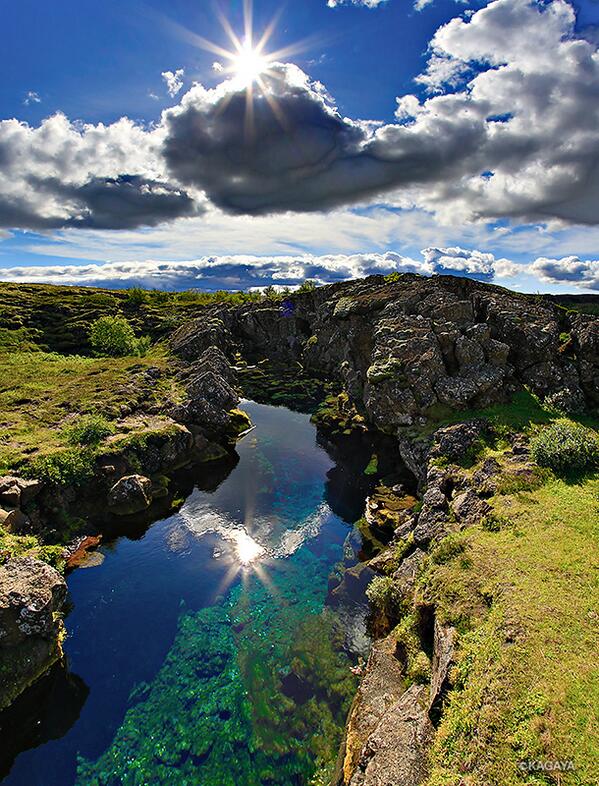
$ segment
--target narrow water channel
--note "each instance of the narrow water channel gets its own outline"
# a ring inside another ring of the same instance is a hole
[[[66,619],[68,672],[52,675],[34,710],[37,734],[17,743],[3,767],[10,770],[3,783],[24,786],[183,784],[191,786],[293,786],[319,782],[321,765],[334,762],[347,711],[356,686],[338,617],[328,604],[331,571],[342,561],[355,559],[346,542],[363,504],[363,495],[319,444],[308,415],[246,401],[244,407],[257,427],[238,444],[239,462],[220,483],[198,469],[196,486],[177,514],[157,522],[134,537],[122,537],[102,547],[88,566],[69,576],[70,610]]]

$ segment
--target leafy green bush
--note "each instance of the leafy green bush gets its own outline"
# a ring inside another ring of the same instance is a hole
[[[146,356],[152,344],[151,337],[146,335],[141,337],[137,340],[137,352],[138,356],[142,357]]]
[[[391,618],[399,616],[404,602],[404,598],[398,586],[390,576],[375,576],[366,589],[366,594],[371,605],[374,611],[383,613]]]
[[[150,296],[148,292],[138,287],[134,287],[126,290],[126,299],[128,304],[135,306],[139,306],[144,304],[148,302]]]
[[[34,459],[23,467],[23,474],[28,477],[36,478],[57,486],[80,485],[91,477],[93,473],[93,457],[91,451],[78,448],[73,448]]]
[[[532,456],[539,465],[551,469],[558,474],[562,474],[574,471],[591,470],[599,465],[599,437],[595,431],[567,419],[560,419],[540,429],[532,438],[530,443]]]
[[[316,285],[314,281],[309,280],[305,280],[299,287],[297,291],[300,293],[306,293],[314,291],[316,289]]]
[[[386,283],[395,283],[401,280],[401,275],[399,272],[395,271],[385,276],[384,279]]]
[[[67,441],[71,444],[76,445],[96,445],[104,439],[114,433],[114,426],[101,415],[87,415],[82,417],[75,423],[66,430]]]
[[[137,354],[137,340],[132,327],[125,317],[111,316],[102,316],[91,324],[89,337],[91,346],[98,354],[119,357]]]

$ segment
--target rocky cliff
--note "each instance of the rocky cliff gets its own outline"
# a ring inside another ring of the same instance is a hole
[[[32,558],[12,559],[0,568],[0,710],[9,705],[23,689],[32,683],[62,656],[60,641],[64,630],[60,614],[67,590],[65,581],[58,572],[46,564]]]
[[[542,298],[520,294],[467,279],[451,277],[426,278],[407,274],[388,279],[379,276],[328,286],[273,304],[251,304],[235,309],[223,309],[208,323],[195,324],[195,339],[203,346],[211,341],[228,350],[237,345],[249,356],[277,357],[284,361],[299,361],[316,374],[338,379],[376,427],[388,433],[434,419],[450,410],[480,407],[507,399],[525,385],[541,398],[570,411],[599,406],[599,337],[596,317],[568,310]]]

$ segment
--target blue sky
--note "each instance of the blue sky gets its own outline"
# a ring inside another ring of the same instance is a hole
[[[478,95],[477,102],[504,107],[516,149],[517,122],[544,125],[531,87],[529,104],[510,108],[502,82],[471,81],[506,67],[523,80],[523,95],[539,74],[555,80],[556,90],[544,96],[547,125],[563,136],[576,111],[560,117],[559,100],[585,66],[573,60],[570,68],[543,64],[547,42],[565,46],[574,36],[585,42],[587,59],[596,48],[599,2],[573,4],[577,19],[569,23],[565,2],[539,3],[509,0],[465,4],[436,0],[418,11],[407,0],[389,0],[369,9],[358,0],[330,8],[325,0],[254,1],[254,29],[258,35],[279,14],[267,52],[303,43],[281,61],[295,65],[307,76],[300,88],[296,71],[278,69],[266,87],[290,116],[322,112],[320,89],[330,96],[323,116],[339,150],[334,173],[307,175],[299,189],[290,189],[287,168],[274,183],[267,152],[273,130],[258,108],[257,131],[264,136],[250,151],[258,157],[259,183],[246,139],[238,140],[242,165],[238,177],[251,182],[241,195],[227,186],[238,174],[232,169],[218,181],[219,162],[229,165],[232,136],[225,151],[211,144],[183,165],[180,157],[196,146],[185,123],[193,113],[197,123],[213,123],[208,110],[227,75],[212,67],[224,58],[197,45],[197,36],[231,47],[218,16],[221,11],[241,37],[245,20],[242,2],[162,2],[66,0],[53,4],[24,0],[2,6],[0,32],[0,121],[14,118],[34,131],[58,113],[66,117],[45,135],[16,140],[14,126],[0,128],[0,178],[6,177],[4,222],[0,226],[0,277],[125,286],[131,281],[159,286],[246,286],[293,281],[311,270],[324,280],[388,269],[400,255],[399,269],[463,273],[530,291],[598,291],[599,213],[595,184],[587,185],[585,173],[599,156],[599,140],[581,135],[581,161],[552,158],[556,143],[540,130],[529,142],[536,152],[516,163],[505,142],[497,153],[497,128],[474,140],[471,125],[445,130],[437,123],[440,98]],[[277,129],[271,161],[285,157],[285,132],[303,150],[302,133],[310,146],[321,119]],[[111,215],[103,190],[145,194],[126,223]],[[160,275],[159,263],[189,263],[189,276]],[[396,116],[398,97],[414,95],[415,115]],[[115,131],[105,143],[102,134],[125,116],[135,130]],[[533,32],[518,48],[505,44],[529,23]],[[153,150],[165,137],[173,144],[157,166]],[[86,123],[91,129],[76,157],[72,141]],[[13,183],[24,159],[32,168],[22,186]],[[586,113],[595,112],[598,92],[580,99]],[[478,176],[465,165],[454,172],[462,156],[465,162],[481,157]],[[534,169],[552,174],[541,192]],[[493,171],[493,191],[480,180],[485,170]],[[494,36],[505,52],[493,63]],[[377,170],[362,174],[374,150]],[[560,176],[566,185],[566,207],[559,198]],[[577,176],[582,184],[575,194],[567,189]],[[307,202],[304,193],[331,194]],[[450,121],[460,110],[443,107]],[[498,7],[494,15],[483,16],[487,5]],[[238,85],[228,88],[229,96],[243,93]],[[417,134],[431,160],[424,162]],[[435,155],[453,134],[451,147]],[[357,174],[355,194],[348,183]],[[231,125],[217,132],[231,135]],[[262,198],[268,178],[269,198]]]

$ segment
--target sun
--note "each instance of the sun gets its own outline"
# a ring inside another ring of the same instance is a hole
[[[259,37],[254,34],[252,0],[243,0],[244,28],[242,37],[238,35],[222,12],[216,11],[231,46],[227,48],[207,40],[192,31],[181,29],[186,38],[197,47],[218,55],[219,59],[213,65],[214,72],[230,77],[229,84],[233,87],[223,99],[221,108],[223,112],[233,98],[238,88],[246,92],[245,132],[248,141],[255,141],[254,102],[260,95],[268,103],[283,128],[287,127],[283,112],[270,88],[272,83],[278,76],[277,66],[284,60],[306,50],[310,45],[310,39],[274,51],[268,47],[282,11],[278,12]]]
[[[268,70],[271,60],[263,54],[258,47],[254,47],[250,41],[246,41],[241,46],[238,52],[232,57],[231,70],[237,79],[245,84],[249,84],[258,80],[260,76]]]

